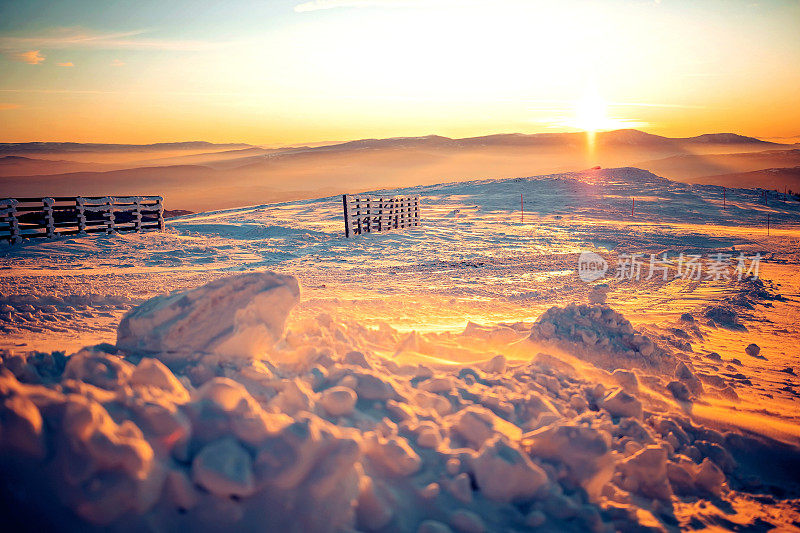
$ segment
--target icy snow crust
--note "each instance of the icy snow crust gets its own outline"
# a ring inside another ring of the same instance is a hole
[[[325,315],[307,321],[300,330],[282,331],[283,322],[299,296],[296,279],[266,272],[222,278],[192,291],[154,298],[129,312],[120,323],[118,346],[100,345],[64,358],[55,353],[7,357],[0,368],[0,466],[14,490],[16,523],[72,529],[154,530],[381,531],[484,531],[541,527],[554,531],[632,530],[667,519],[674,495],[723,498],[737,482],[734,452],[764,446],[758,439],[699,427],[684,415],[665,409],[670,390],[652,382],[642,391],[637,374],[621,368],[610,374],[597,367],[588,380],[571,364],[531,350],[532,339],[566,340],[584,361],[599,353],[601,365],[612,371],[612,360],[626,359],[644,366],[676,364],[670,354],[636,331],[621,315],[602,305],[551,308],[529,331],[522,329],[468,327],[463,336],[494,339],[493,348],[517,355],[527,354],[529,362],[498,355],[477,365],[399,364],[375,353],[382,349],[399,352],[410,345],[394,330],[375,331]],[[697,378],[684,363],[677,363],[674,382],[694,391],[681,400],[692,401]],[[253,325],[260,319],[263,324],[253,345]],[[48,515],[36,512],[47,501]],[[176,350],[176,338],[187,344]]]
[[[758,204],[758,192],[727,189],[727,210],[720,209],[721,188],[674,183],[635,169],[614,169],[528,179],[497,180],[413,188],[424,197],[425,227],[346,241],[341,235],[340,202],[333,198],[194,215],[171,221],[167,233],[40,240],[0,251],[0,330],[6,350],[0,352],[0,512],[9,529],[204,531],[625,531],[717,528],[790,530],[800,522],[800,426],[795,359],[798,273],[798,203]],[[579,250],[603,252],[611,263],[619,252],[763,253],[763,280],[655,283],[605,279],[606,287],[583,284],[574,273]],[[756,223],[769,212],[779,227],[767,241]],[[52,348],[35,353],[14,343],[50,339]],[[525,225],[518,222],[519,192],[526,201]],[[636,195],[636,215],[630,216],[630,196]]]

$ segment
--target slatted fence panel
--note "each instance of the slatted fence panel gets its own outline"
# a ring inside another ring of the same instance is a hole
[[[0,199],[0,238],[15,243],[24,238],[53,237],[60,235],[86,234],[95,232],[140,231],[151,229],[164,230],[163,199],[159,196],[137,196],[135,197],[58,197],[36,198],[14,198]]]
[[[420,205],[419,196],[372,197],[368,196],[342,195],[346,237],[363,234],[419,226],[420,222]]]

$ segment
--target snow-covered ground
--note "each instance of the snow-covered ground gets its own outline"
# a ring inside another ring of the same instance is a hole
[[[409,531],[584,530],[797,528],[800,523],[800,382],[796,376],[800,327],[800,205],[753,191],[676,183],[636,169],[610,169],[532,178],[445,184],[392,191],[421,195],[423,225],[416,229],[344,239],[339,197],[190,215],[169,221],[164,233],[89,236],[0,246],[0,400],[0,461],[4,514],[19,524],[166,530],[188,527],[211,529]],[[577,273],[581,252],[598,253],[610,267],[605,277],[587,283]],[[682,274],[691,255],[699,255],[700,280]],[[169,291],[196,291],[148,302],[123,318],[135,306]],[[668,261],[667,270],[651,269],[651,254]],[[630,269],[632,256],[640,261],[641,275]],[[759,280],[746,276],[757,263]]]

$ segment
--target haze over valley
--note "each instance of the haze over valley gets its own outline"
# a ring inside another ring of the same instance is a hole
[[[593,167],[637,167],[676,181],[717,184],[732,187],[800,190],[795,167],[800,166],[800,145],[780,144],[733,134],[709,134],[686,138],[670,138],[628,129],[587,134],[581,133],[509,134],[454,139],[438,136],[368,139],[321,145],[275,148],[245,145],[225,145],[197,142],[130,145],[63,143],[0,143],[0,176],[6,196],[87,196],[161,194],[168,209],[199,211],[278,202],[376,189],[476,179],[529,176],[575,171]]]

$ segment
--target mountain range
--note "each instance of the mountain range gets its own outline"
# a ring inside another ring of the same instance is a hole
[[[196,142],[131,145],[65,143],[0,143],[0,179],[7,196],[163,194],[168,208],[196,210],[224,208],[379,188],[389,188],[471,179],[529,176],[579,170],[599,165],[605,167],[635,166],[674,180],[697,181],[708,176],[725,183],[737,183],[747,188],[757,181],[778,188],[793,186],[792,172],[775,170],[800,166],[800,145],[781,144],[730,133],[707,134],[682,138],[665,137],[632,129],[598,132],[590,145],[586,133],[499,134],[464,138],[450,138],[437,135],[358,140],[314,146],[274,148],[242,144],[219,144]],[[767,180],[746,173],[773,168]]]

